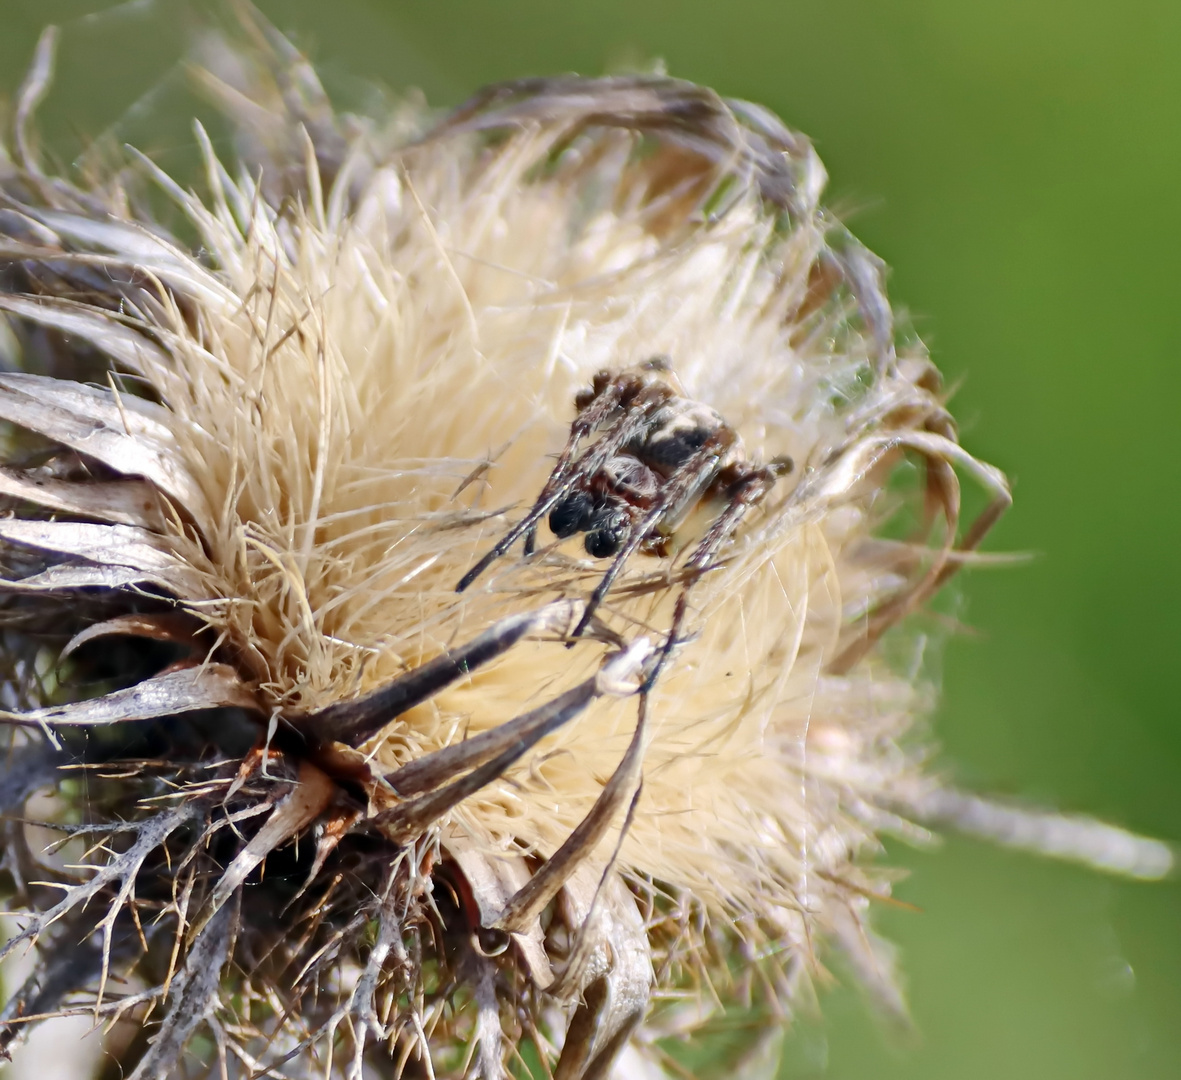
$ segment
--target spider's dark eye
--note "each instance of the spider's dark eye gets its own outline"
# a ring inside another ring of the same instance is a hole
[[[626,511],[608,506],[603,506],[595,514],[584,542],[586,551],[594,558],[605,558],[615,555],[623,545],[630,528],[630,518]]]
[[[549,527],[558,538],[564,539],[589,528],[594,511],[594,502],[590,495],[581,491],[574,491],[559,501],[552,509],[548,519]]]

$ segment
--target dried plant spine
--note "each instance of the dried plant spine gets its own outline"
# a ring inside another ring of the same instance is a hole
[[[201,78],[238,124],[241,161],[222,162],[200,129],[208,190],[196,197],[144,159],[92,190],[46,174],[27,126],[51,67],[47,37],[17,108],[12,159],[0,174],[0,304],[26,370],[0,375],[0,415],[13,429],[1,478],[10,748],[0,799],[10,816],[6,863],[25,922],[3,951],[39,945],[38,967],[4,1012],[6,1046],[37,1016],[78,1008],[147,1025],[124,1055],[136,1079],[221,1070],[286,1075],[500,1075],[523,1067],[519,1044],[562,1080],[607,1075],[626,1048],[628,1068],[660,1069],[659,1022],[632,1040],[661,994],[706,983],[737,995],[731,957],[738,942],[761,974],[736,978],[782,1011],[805,996],[825,942],[836,942],[887,1007],[904,1006],[865,917],[890,875],[871,861],[883,829],[921,837],[934,818],[1149,878],[1168,867],[1167,850],[1110,828],[971,801],[923,772],[924,746],[906,739],[927,695],[882,656],[880,638],[917,610],[967,560],[1010,499],[1003,475],[961,449],[934,370],[917,344],[898,355],[879,264],[820,207],[825,174],[809,143],[760,109],[669,78],[535,80],[491,88],[439,123],[361,126],[336,117],[304,59],[260,21],[246,20],[254,51],[216,56]],[[689,398],[717,410],[757,461],[795,461],[724,539],[707,573],[673,552],[632,557],[586,624],[587,604],[604,570],[571,542],[499,559],[461,596],[454,586],[539,496],[568,437],[576,396],[600,369],[623,369],[664,354]],[[31,846],[18,818],[45,791],[62,835],[92,867],[82,876]],[[910,462],[922,474],[917,533],[901,542],[879,536],[896,507],[890,477]],[[152,219],[137,193],[155,183],[200,240],[194,251]],[[973,522],[960,522],[961,476],[984,486],[989,508]]]

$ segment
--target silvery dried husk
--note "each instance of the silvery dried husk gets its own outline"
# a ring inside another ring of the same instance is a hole
[[[819,205],[826,175],[809,142],[761,109],[670,78],[544,79],[490,88],[441,121],[411,109],[368,123],[335,114],[306,60],[257,18],[245,17],[245,45],[205,41],[196,76],[235,124],[237,158],[219,157],[199,127],[205,187],[194,195],[143,158],[82,187],[42,167],[30,118],[49,82],[53,37],[46,35],[16,107],[8,157],[0,165],[0,309],[12,364],[0,377],[0,417],[8,424],[0,482],[7,766],[0,780],[13,955],[33,949],[30,975],[8,1000],[2,1037],[9,1048],[41,1017],[85,1011],[108,1029],[107,1047],[131,1076],[647,1076],[667,1076],[663,1036],[682,1037],[723,1009],[742,1007],[771,1037],[809,996],[833,946],[887,1010],[905,1012],[890,953],[867,925],[872,901],[889,896],[891,873],[874,861],[883,832],[923,841],[936,821],[1142,878],[1167,871],[1168,849],[1094,822],[998,805],[959,793],[923,769],[930,751],[910,730],[929,706],[929,688],[914,676],[922,635],[902,625],[967,561],[1010,499],[1004,476],[965,452],[921,344],[898,350],[880,264]],[[685,397],[716,408],[756,462],[794,461],[701,573],[680,554],[635,554],[577,639],[604,565],[545,534],[530,557],[514,546],[462,594],[455,585],[539,497],[569,436],[575,397],[599,369],[628,369],[663,356]],[[982,488],[984,512],[962,521],[961,482]],[[747,1065],[775,1069],[765,1040],[753,1039]]]

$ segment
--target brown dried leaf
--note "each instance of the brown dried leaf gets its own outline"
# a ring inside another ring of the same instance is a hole
[[[386,723],[502,654],[526,636],[567,632],[584,607],[580,601],[559,601],[535,610],[502,619],[468,643],[434,658],[363,697],[337,703],[318,712],[289,719],[305,735],[319,742],[340,742],[356,747],[377,733]],[[479,739],[430,755],[431,764],[406,765],[399,773],[402,783],[398,790],[405,795],[431,788],[462,769],[480,763],[465,757],[479,743]]]
[[[237,672],[227,665],[210,664],[172,671],[144,680],[130,687],[96,698],[71,704],[40,709],[22,713],[0,712],[0,719],[16,724],[50,726],[89,726],[159,718],[198,710],[233,707],[257,711],[259,706],[256,698],[243,684]]]
[[[531,124],[561,124],[574,132],[594,126],[631,130],[679,146],[717,167],[721,175],[737,175],[740,193],[757,184],[763,198],[802,216],[814,210],[827,176],[808,139],[786,128],[775,115],[750,103],[724,100],[713,91],[688,82],[660,76],[640,76],[588,79],[572,76],[541,80],[531,79],[499,84],[481,91],[464,103],[423,140],[450,137],[459,132],[509,129]]]
[[[197,521],[205,520],[205,501],[197,482],[182,468],[168,421],[169,413],[160,405],[74,382],[21,373],[0,373],[0,418],[33,431],[99,461],[123,475],[143,477],[173,499]],[[0,295],[0,308],[32,318],[45,314],[46,306]]]
[[[495,758],[522,753],[559,724],[564,723],[584,707],[593,697],[604,694],[626,695],[634,690],[624,682],[639,669],[652,651],[647,639],[640,638],[625,652],[608,661],[594,677],[538,708],[461,742],[424,755],[386,775],[385,780],[399,796],[405,797],[434,789],[468,769],[484,766]],[[482,635],[473,645],[488,635]]]
[[[153,584],[168,588],[169,582],[165,575],[155,575],[120,566],[91,566],[62,564],[22,579],[0,579],[0,592],[62,592],[88,588],[118,589],[143,584]]]
[[[109,482],[71,482],[40,476],[14,469],[0,468],[0,495],[27,501],[51,510],[100,519],[109,523],[129,525],[159,531],[164,519],[155,489],[144,481],[128,480]]]
[[[647,707],[641,696],[639,718],[627,751],[588,813],[562,844],[531,877],[506,905],[496,925],[510,931],[518,930],[535,922],[544,908],[570,879],[577,868],[591,858],[599,844],[606,835],[619,810],[639,792],[644,751]]]
[[[84,339],[125,368],[138,373],[145,370],[145,358],[150,356],[154,364],[167,364],[166,356],[150,339],[130,329],[103,311],[59,299],[41,298],[35,299],[13,295],[0,296],[0,308],[18,316],[61,331],[66,334]]]
[[[419,835],[431,824],[478,790],[500,778],[508,769],[546,735],[557,730],[584,710],[596,696],[596,679],[589,679],[539,707],[501,726],[510,727],[519,736],[498,755],[454,782],[407,801],[399,803],[377,815],[374,821],[390,838],[402,843]],[[396,789],[397,771],[392,776],[391,786]]]
[[[181,643],[192,643],[195,635],[203,627],[199,621],[182,612],[166,612],[152,615],[139,613],[126,614],[102,622],[89,625],[73,637],[62,650],[61,658],[65,658],[88,642],[105,636],[123,636],[144,637],[156,640]]]
[[[645,1015],[654,979],[650,947],[642,917],[629,890],[614,873],[603,882],[586,863],[575,872],[560,894],[567,924],[578,929],[576,949],[560,981],[561,993],[583,995],[570,1026],[554,1076],[558,1080],[588,1080],[608,1076],[614,1059]]]
[[[125,525],[111,525],[61,521],[8,519],[0,521],[0,540],[65,556],[85,559],[100,566],[116,566],[130,568],[169,584],[173,591],[182,596],[196,588],[194,575],[188,564],[165,549],[159,537],[145,530]]]
[[[298,779],[293,789],[276,807],[263,826],[237,855],[217,881],[203,910],[196,918],[189,932],[190,939],[194,939],[250,874],[273,850],[297,836],[325,810],[336,796],[338,790],[332,779],[307,761],[301,763]]]
[[[528,883],[532,872],[523,858],[511,855],[493,857],[471,846],[459,837],[444,840],[444,846],[463,874],[478,908],[481,926],[488,929],[493,928],[501,912],[512,896]],[[544,935],[539,919],[535,919],[509,935],[533,982],[541,989],[547,989],[555,979],[544,943]]]

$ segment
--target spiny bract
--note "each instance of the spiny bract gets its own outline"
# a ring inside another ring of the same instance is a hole
[[[904,1008],[865,914],[891,877],[871,862],[882,830],[924,837],[918,822],[957,816],[976,829],[1071,854],[1151,877],[1168,854],[1103,826],[988,807],[923,776],[924,746],[903,740],[928,698],[912,673],[922,636],[891,633],[960,567],[1009,500],[1004,477],[961,450],[935,372],[917,343],[898,353],[878,263],[819,206],[825,175],[809,143],[760,109],[666,77],[534,80],[491,88],[439,123],[409,112],[379,124],[335,115],[304,59],[258,21],[252,50],[210,49],[201,78],[237,125],[238,160],[219,159],[202,131],[204,194],[190,194],[144,158],[86,187],[47,173],[28,123],[48,79],[52,40],[46,37],[16,110],[11,156],[0,163],[0,307],[11,366],[0,378],[0,416],[9,426],[0,476],[9,764],[1,782],[10,908],[25,912],[4,953],[38,945],[33,973],[7,1004],[5,1046],[39,1016],[84,1008],[112,1026],[107,1046],[137,1078],[179,1075],[505,1075],[663,1075],[660,1036],[702,1021],[709,992],[752,1008],[774,1031],[819,971],[821,943],[835,940],[886,1005]],[[534,555],[511,549],[462,594],[455,584],[538,498],[569,435],[576,396],[600,370],[629,370],[658,355],[686,400],[705,403],[739,434],[751,461],[793,460],[705,569],[686,569],[686,550],[633,555],[582,637],[571,637],[604,566],[543,530]],[[984,486],[989,508],[960,525],[960,476]],[[152,186],[172,203],[171,230],[148,210]],[[49,820],[62,846],[47,848],[22,820]],[[916,527],[886,540],[882,527],[909,511]],[[651,1012],[653,997],[696,1004]]]

